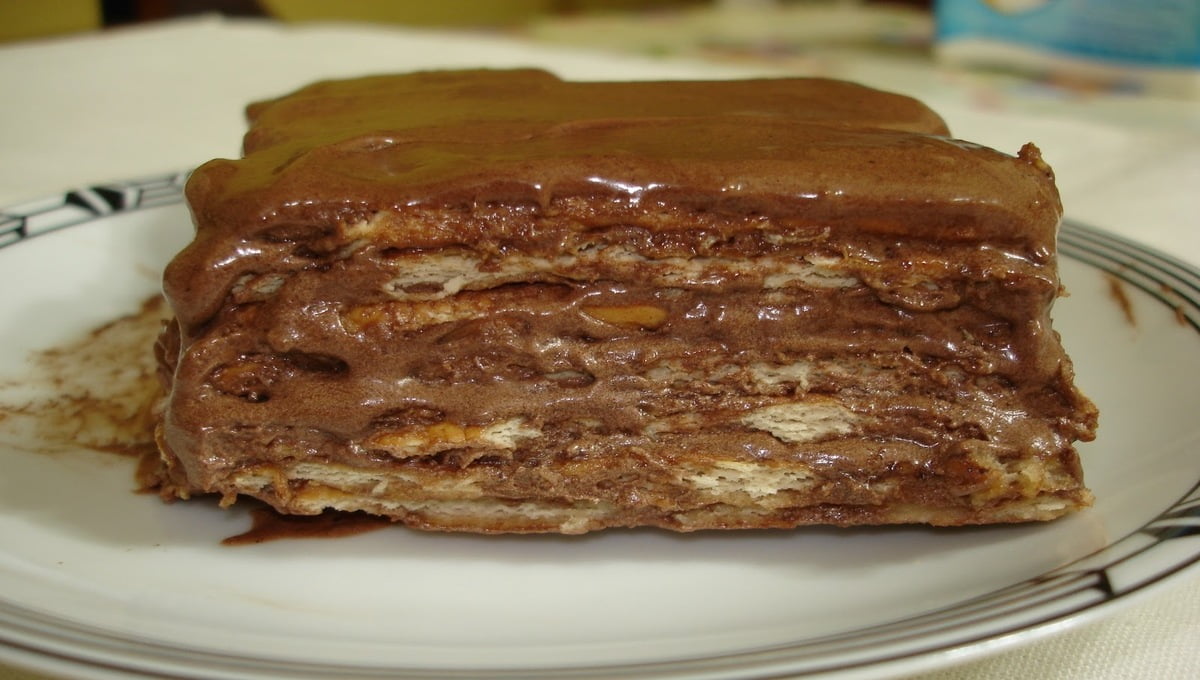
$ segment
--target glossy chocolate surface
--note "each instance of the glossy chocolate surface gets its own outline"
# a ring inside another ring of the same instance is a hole
[[[1032,147],[1019,158],[945,137],[946,127],[937,115],[913,99],[834,80],[802,79],[696,82],[567,83],[541,71],[467,71],[374,77],[316,84],[281,99],[252,105],[244,159],[211,161],[196,171],[187,187],[199,235],[168,272],[167,293],[185,307],[212,309],[231,281],[215,264],[256,259],[255,237],[272,229],[328,228],[364,220],[380,212],[422,206],[527,206],[543,210],[570,196],[599,199],[638,210],[667,206],[725,214],[784,218],[793,224],[902,237],[965,241],[1000,238],[1030,253],[1051,254],[1061,209],[1050,171]],[[439,233],[393,226],[392,238],[412,248],[479,236],[446,224]]]

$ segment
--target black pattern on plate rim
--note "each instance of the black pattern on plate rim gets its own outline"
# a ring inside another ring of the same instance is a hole
[[[178,172],[134,180],[104,184],[70,190],[57,196],[0,209],[0,248],[13,245],[31,238],[69,227],[90,222],[119,213],[180,203],[183,199],[183,188],[189,172]]]

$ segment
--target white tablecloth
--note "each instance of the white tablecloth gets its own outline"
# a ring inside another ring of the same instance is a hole
[[[710,77],[746,73],[748,66],[641,58],[555,48],[503,37],[423,33],[376,27],[346,26],[286,27],[275,23],[204,18],[0,47],[0,206],[13,204],[80,186],[188,168],[207,158],[237,156],[245,102],[282,93],[315,79],[429,67],[543,65],[569,78]],[[844,63],[837,74],[916,95],[943,113],[958,136],[1013,151],[1030,138],[1037,141],[1056,170],[1068,215],[1136,239],[1197,265],[1200,258],[1200,105],[1100,94],[1079,98],[1038,87],[992,89],[985,81],[917,65],[896,66],[866,59]],[[1200,678],[1200,574],[1193,572],[1147,594],[1108,617],[1069,626],[1061,633],[1014,648],[1000,643],[998,653],[920,677],[941,679],[1056,678]],[[0,667],[0,679],[37,677],[20,670]]]

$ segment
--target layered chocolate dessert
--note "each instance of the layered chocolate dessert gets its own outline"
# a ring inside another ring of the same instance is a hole
[[[565,82],[541,70],[433,72],[319,83],[252,107],[242,159],[211,161],[194,172],[187,190],[197,235],[165,272],[165,290],[175,315],[157,346],[165,395],[157,435],[161,457],[154,481],[167,499],[210,494],[259,498],[285,514],[362,510],[420,528],[485,532],[584,532],[610,527],[654,526],[677,530],[911,523],[946,525],[1048,520],[1090,504],[1073,442],[1094,437],[1097,411],[1079,392],[1049,314],[1059,290],[1055,237],[1062,210],[1051,171],[1031,144],[1014,156],[950,138],[940,117],[913,99],[827,79],[781,79],[714,82]]]

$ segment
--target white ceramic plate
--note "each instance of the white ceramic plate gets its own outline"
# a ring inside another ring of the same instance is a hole
[[[1080,384],[1102,409],[1100,438],[1082,448],[1087,478],[1098,499],[1093,509],[1051,524],[954,530],[903,528],[678,535],[655,531],[613,531],[580,537],[484,537],[419,533],[399,528],[332,540],[293,540],[230,548],[219,541],[249,526],[245,509],[220,510],[206,501],[162,505],[155,497],[132,494],[130,462],[84,451],[50,455],[0,447],[0,658],[11,663],[82,677],[128,676],[297,678],[524,677],[756,678],[807,674],[858,677],[917,671],[1027,640],[1109,611],[1147,588],[1194,567],[1200,557],[1200,418],[1200,273],[1191,267],[1103,233],[1068,223],[1062,233],[1062,274],[1071,294],[1056,307],[1056,322],[1076,363]],[[191,233],[179,196],[183,175],[86,189],[8,210],[0,221],[0,377],[21,372],[28,355],[128,311],[158,289],[157,271]]]

